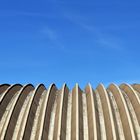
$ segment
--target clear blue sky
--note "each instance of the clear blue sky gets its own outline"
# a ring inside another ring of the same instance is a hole
[[[140,1],[118,0],[93,0],[89,1],[79,0],[37,0],[39,1],[31,0],[8,0],[1,0],[0,3],[0,83],[32,83],[34,84],[43,83],[47,86],[54,81],[58,87],[61,87],[64,82],[66,82],[70,88],[74,86],[77,81],[82,88],[89,82],[95,87],[101,82],[107,86],[111,82],[119,84],[123,82],[133,83],[140,82]]]

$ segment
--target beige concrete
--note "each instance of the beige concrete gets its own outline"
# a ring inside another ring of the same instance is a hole
[[[100,96],[103,109],[104,117],[105,121],[105,125],[107,138],[109,140],[113,140],[111,139],[117,140],[118,138],[117,134],[116,133],[115,125],[112,111],[110,103],[109,97],[103,85],[101,83],[97,88],[97,90]]]
[[[139,114],[140,110],[140,106],[139,108],[140,104],[140,100],[134,89],[129,85],[127,84],[122,84],[121,86],[120,84],[120,89],[124,91],[127,95],[129,98],[135,111],[139,124],[140,126],[140,112]]]
[[[98,113],[96,109],[97,108],[97,104],[95,99],[96,97],[95,98],[95,93],[94,93],[92,88],[90,84],[88,84],[85,89],[87,100],[87,113],[88,123],[88,127],[89,139],[99,140],[100,139],[100,135],[99,122]]]
[[[66,138],[66,123],[67,111],[68,97],[68,93],[69,91],[65,84],[64,84],[61,91],[58,93],[57,102],[56,114],[55,119],[54,130],[54,134],[53,139],[56,140],[65,140]]]
[[[4,84],[0,85],[0,97],[2,93],[7,90],[10,85],[8,84]]]
[[[44,116],[45,114],[44,119],[43,127],[41,139],[43,140],[47,140],[48,138],[49,133],[50,123],[52,111],[54,104],[54,103],[56,99],[56,95],[57,89],[55,85],[53,84],[50,91],[48,98],[47,103],[45,107],[43,105],[42,108],[46,108],[44,113],[45,113]]]
[[[34,135],[36,135],[35,138],[36,139],[41,140],[43,129],[45,116],[46,108],[48,101],[49,96],[54,85],[52,84],[49,88],[45,93],[42,105],[39,116],[38,117],[38,121],[39,119],[37,126],[37,127],[41,129],[37,130],[36,134]]]
[[[16,137],[16,138],[20,140],[25,138],[27,136],[27,132],[28,133],[26,129],[28,129],[29,130],[30,132],[31,128],[32,128],[33,121],[34,121],[31,117],[31,111],[33,107],[32,105],[35,100],[34,101],[36,94],[39,94],[39,96],[42,92],[43,85],[41,84],[37,86],[34,90],[30,96],[30,98],[26,105],[26,108],[25,108],[23,116],[21,116],[22,118],[21,124],[17,134]],[[28,140],[30,137],[31,132],[28,136]],[[31,123],[30,130],[29,128],[30,123]],[[41,90],[41,93],[37,92]],[[34,115],[33,118],[35,117]],[[35,107],[36,109],[36,106]],[[26,136],[25,135],[26,133]]]
[[[76,85],[72,91],[72,112],[71,127],[71,139],[74,140],[83,140],[83,122],[82,107],[82,92],[77,83]]]
[[[131,85],[127,84],[122,84],[118,86],[114,84],[110,84],[107,89],[102,85],[104,84],[99,84],[96,89],[92,89],[91,85],[89,83],[86,87],[85,90],[81,90],[77,83],[71,92],[70,92],[65,83],[61,89],[57,89],[53,83],[47,90],[43,84],[38,85],[35,89],[32,84],[24,85],[17,84],[13,85],[3,84],[0,87],[0,140],[17,140],[26,140],[30,139],[41,140],[94,140],[139,140],[140,138],[140,84],[135,84]]]
[[[105,119],[103,111],[103,106],[102,105],[100,96],[97,90],[94,90],[97,104],[97,108],[96,108],[98,113],[96,114],[98,114],[97,118],[99,119],[99,125],[100,139],[103,140],[107,140],[107,136],[105,123]]]
[[[123,127],[124,134],[126,139],[129,140],[133,140],[131,139],[135,140],[137,139],[135,134],[132,122],[131,117],[130,115],[127,107],[126,102],[122,93],[118,86],[114,84],[111,84],[108,89],[110,90],[115,98],[117,104],[119,109],[122,123]]]
[[[10,121],[7,128],[7,132],[5,138],[6,139],[8,139],[8,136],[10,139],[13,135],[13,134],[17,120],[18,117],[23,104],[25,100],[28,95],[34,88],[33,86],[29,84],[29,85],[24,86],[21,90],[20,92],[19,90],[19,96],[17,101],[14,107],[14,109],[11,116]]]

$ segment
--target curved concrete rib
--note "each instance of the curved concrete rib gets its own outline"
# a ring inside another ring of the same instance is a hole
[[[0,103],[2,99],[7,92],[8,90],[8,88],[12,87],[8,84],[4,84],[0,85]]]
[[[37,118],[40,120],[37,125],[38,128],[40,128],[36,133],[35,139],[40,140],[41,140],[42,136],[43,129],[44,121],[46,110],[46,109],[48,102],[49,95],[52,91],[52,88],[56,86],[53,84],[49,87],[48,91],[45,92],[44,96],[44,100],[43,100],[41,108],[39,117]],[[48,139],[47,137],[46,139]]]
[[[130,100],[135,111],[139,124],[140,126],[140,100],[134,89],[129,85],[127,84],[121,84],[120,87],[120,89],[124,91],[126,93]]]
[[[39,106],[39,101],[41,96],[44,91],[45,90],[46,90],[45,86],[42,84],[41,84],[36,91],[36,93],[32,101],[30,109],[27,120],[24,133],[23,138],[25,140],[29,139],[31,134],[33,124],[37,108],[38,104]]]
[[[10,106],[9,110],[7,107],[7,111],[8,110],[6,114],[8,115],[4,117],[6,118],[4,124],[4,125],[2,129],[3,129],[1,134],[0,135],[1,135],[1,139],[4,139],[5,134],[7,129],[8,129],[8,126],[9,120],[11,124],[13,122],[10,120],[14,109],[17,102],[18,102],[19,96],[20,96],[22,91],[24,88],[23,86],[21,89],[21,90],[16,93],[11,100],[9,105],[7,106],[11,105]],[[6,139],[12,138],[10,137]]]
[[[47,89],[46,91],[45,89],[41,96],[38,104],[35,116],[32,129],[30,139],[35,139],[36,136],[39,130],[38,128],[41,128],[37,125],[39,124],[41,119],[39,118],[41,111],[42,106],[44,99],[46,92],[47,94]]]
[[[0,99],[0,106],[3,99],[6,95],[8,93],[9,93],[10,90],[15,90],[15,86],[19,86],[22,87],[22,85],[20,84],[15,84],[10,86],[1,94]],[[20,90],[20,89],[19,88],[19,90]]]
[[[33,119],[31,121],[31,117],[33,117],[28,115],[31,115],[31,110],[30,112],[33,103],[34,104],[35,104],[35,108],[37,107],[37,103],[36,105],[35,103],[35,99],[39,96],[41,95],[35,95],[38,94],[42,94],[38,92],[42,91],[40,92],[42,92],[43,88],[44,90],[45,88],[43,84],[41,84],[37,86],[30,96],[30,98],[28,102],[25,111],[24,109],[24,113],[22,117],[21,115],[22,119],[22,121],[19,129],[17,133],[17,135],[15,135],[16,139],[24,139],[25,137],[24,132],[29,133],[25,131],[27,131],[26,128],[29,129],[29,131],[32,129]],[[30,130],[29,128],[29,124],[27,123],[31,123],[31,125]],[[30,134],[29,135],[30,137]],[[29,140],[29,137],[28,138]]]
[[[71,140],[83,140],[83,117],[82,110],[83,112],[82,97],[82,92],[77,83],[76,85],[72,91],[72,111],[71,126]]]
[[[113,140],[111,139],[116,140],[118,139],[118,137],[115,127],[114,120],[113,116],[110,102],[109,97],[105,88],[102,84],[99,84],[97,88],[96,89],[98,92],[100,96],[103,110],[105,123],[106,132],[107,140]]]
[[[135,84],[131,85],[135,91],[137,91],[139,95],[139,99],[140,97],[140,84]]]
[[[100,130],[100,134],[101,140],[107,140],[106,131],[105,125],[105,121],[104,116],[103,109],[100,96],[97,90],[94,90],[96,96],[97,108],[99,121],[100,128],[99,126]]]
[[[2,117],[4,112],[5,112],[7,106],[12,98],[22,87],[20,84],[16,84],[11,86],[9,86],[11,87],[7,89],[9,90],[6,90],[0,100],[0,121]]]
[[[56,93],[57,89],[55,85],[56,84],[52,84],[48,90],[46,96],[45,95],[44,100],[42,105],[42,109],[40,114],[42,117],[41,116],[42,120],[40,122],[39,127],[40,125],[40,130],[43,130],[39,132],[41,133],[38,133],[37,137],[42,140],[48,140],[48,135],[49,131],[50,123],[51,112],[53,107],[56,96]]]
[[[31,105],[30,101],[32,100],[34,93],[33,95],[34,91],[34,90],[30,92],[26,98],[23,104],[23,107],[21,109],[18,117],[17,120],[15,127],[14,134],[13,132],[12,140],[19,139],[19,140],[22,139],[26,123],[26,122],[28,115],[30,105],[29,107],[30,103]]]
[[[1,85],[0,86],[0,96],[6,89],[7,91],[8,87],[10,87],[10,85],[8,84],[3,84]]]
[[[106,90],[101,83],[94,91],[89,83],[82,92],[77,83],[71,92],[70,92],[65,83],[61,89],[57,89],[55,84],[50,85],[48,91],[42,83],[35,88],[30,84],[23,86],[19,84],[12,85],[4,84],[0,86],[0,139],[9,140],[9,139],[16,140],[24,140],[28,139],[43,140],[71,140],[111,140],[120,140],[118,139],[127,140],[136,140],[140,139],[140,84],[129,85],[127,84],[121,84],[119,87],[112,83]]]
[[[93,90],[90,84],[88,84],[85,89],[87,102],[87,114],[88,122],[88,126],[89,140],[92,139],[96,140],[100,140],[101,139],[100,136],[99,119],[97,113],[98,115],[98,111],[96,110],[97,106],[95,94],[93,91]]]
[[[120,139],[124,140],[125,139],[124,135],[123,128],[122,124],[119,110],[115,99],[112,93],[113,92],[111,92],[108,90],[106,90],[109,96],[110,101],[113,115],[115,119],[114,120],[115,125],[116,123],[115,128],[116,126],[115,130],[116,130],[119,137],[118,139]]]
[[[66,138],[66,124],[67,126],[66,122],[67,112],[67,108],[68,96],[69,90],[66,85],[65,83],[62,88],[62,89],[57,96],[57,104],[56,113],[55,120],[54,129],[54,133],[53,140],[65,140]]]
[[[20,94],[20,91],[16,92],[15,94],[11,99],[9,104],[7,105],[6,110],[4,113],[0,123],[0,139],[4,139],[5,134],[8,126],[8,124],[10,120],[10,118],[12,114],[14,108]]]
[[[123,96],[123,95],[120,90],[118,86],[114,84],[111,84],[108,88],[109,91],[111,91],[116,101],[117,105],[119,109],[121,119],[123,127],[123,128],[125,139],[130,140],[136,140],[137,138],[135,134],[131,118],[130,117],[129,112],[127,107],[126,102]]]
[[[19,90],[19,94],[20,94],[18,99],[13,110],[12,114],[10,115],[11,117],[9,123],[7,127],[6,134],[4,139],[6,140],[10,140],[8,139],[12,138],[16,123],[17,123],[17,120],[19,116],[20,111],[26,98],[30,92],[34,89],[33,85],[29,84],[27,85],[25,85],[21,90],[20,92]]]

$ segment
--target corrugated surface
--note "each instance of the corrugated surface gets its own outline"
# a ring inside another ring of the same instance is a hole
[[[41,84],[36,87],[30,84],[26,85],[22,85],[18,84],[12,85],[4,84],[0,86],[0,140],[11,140],[9,139],[18,140],[22,139],[25,140],[31,139],[40,140],[103,140],[117,140],[121,139],[130,140],[140,140],[140,85],[138,84],[131,85],[126,84],[122,84],[119,86],[111,83],[107,89],[101,84],[94,90],[89,83],[83,91],[79,88],[78,84],[70,91],[65,83],[61,89],[57,89],[53,83],[47,90],[43,84]]]

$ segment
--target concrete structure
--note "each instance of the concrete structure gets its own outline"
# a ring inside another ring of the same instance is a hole
[[[126,84],[122,84],[118,86],[114,84],[110,84],[108,88],[105,88],[101,83],[96,89],[92,89],[90,84],[86,86],[85,90],[81,90],[77,83],[71,92],[65,84],[61,89],[57,89],[53,83],[47,90],[43,84],[41,84],[36,87],[30,84],[26,85],[22,85],[18,84],[12,85],[4,84],[0,86],[0,140],[22,140],[26,140],[30,139],[34,140],[140,140],[140,84],[136,84],[130,85]]]

